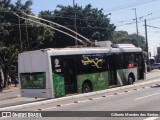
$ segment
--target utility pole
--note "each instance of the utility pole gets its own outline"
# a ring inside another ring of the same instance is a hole
[[[135,16],[136,22],[136,26],[137,38],[137,46],[140,47],[140,44],[138,35],[139,31],[138,33],[138,28],[137,15],[136,8],[135,8],[131,10],[135,10]]]
[[[74,14],[74,28],[76,33],[77,33],[77,29],[76,20],[76,14],[75,5],[75,1],[73,0],[73,4]],[[78,46],[78,41],[77,40],[76,38],[75,40],[75,45]],[[77,38],[77,34],[75,34],[75,37]]]
[[[146,42],[146,46],[147,58],[147,71],[150,71],[150,65],[149,58],[148,45],[148,39],[147,30],[147,26],[146,19],[144,20],[145,24],[145,34]]]

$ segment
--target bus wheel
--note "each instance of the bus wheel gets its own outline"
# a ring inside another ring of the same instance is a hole
[[[128,85],[132,85],[134,82],[132,77],[129,77],[128,80]]]
[[[82,93],[87,93],[92,91],[92,88],[91,83],[87,82],[84,82],[82,86]]]

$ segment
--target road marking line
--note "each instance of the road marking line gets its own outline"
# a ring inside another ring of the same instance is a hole
[[[14,92],[12,92],[12,91],[9,93],[18,93],[13,91]]]
[[[92,100],[82,100],[84,101],[79,101],[79,103],[81,103],[90,101]]]
[[[59,108],[57,106],[55,107],[56,106],[52,107],[44,108],[40,111],[48,110],[56,108]],[[36,111],[38,111],[37,109]]]
[[[160,118],[158,117],[151,117],[144,119],[145,120],[154,120]]]
[[[160,94],[160,92],[158,93],[153,94],[146,96],[137,98],[134,100],[137,100],[145,98],[159,94]]]
[[[54,107],[43,108],[42,111],[47,110],[53,109],[56,108],[60,108],[58,106],[54,106]],[[64,104],[61,106],[60,107],[71,105],[76,104],[74,103],[70,103],[68,104]]]

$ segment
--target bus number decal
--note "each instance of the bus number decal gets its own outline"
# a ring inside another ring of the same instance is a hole
[[[60,73],[61,71],[61,69],[55,69],[56,73]]]

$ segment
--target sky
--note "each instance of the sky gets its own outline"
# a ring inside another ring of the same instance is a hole
[[[108,16],[113,24],[116,26],[116,31],[117,31],[121,30],[126,31],[130,34],[135,33],[137,33],[136,26],[135,18],[136,18],[135,12],[137,13],[138,29],[138,34],[143,36],[145,37],[144,19],[146,19],[146,21],[148,26],[147,28],[148,40],[149,52],[150,50],[152,56],[156,55],[157,53],[157,47],[160,47],[160,9],[159,4],[160,6],[160,0],[74,0],[77,5],[84,7],[89,4],[90,4],[95,8],[101,9],[102,8],[104,13],[107,14],[111,13],[112,14]],[[57,5],[62,5],[66,6],[70,5],[73,6],[73,0],[33,0],[33,2],[32,9],[33,13],[37,14],[41,11],[48,10],[55,10]],[[12,0],[13,4],[14,3],[18,0]],[[22,0],[23,4],[26,0]]]

